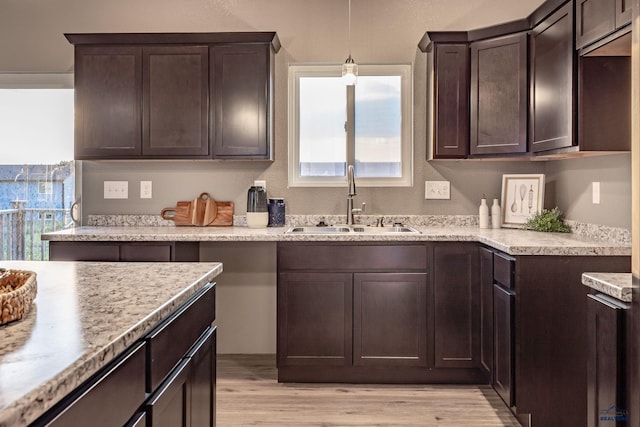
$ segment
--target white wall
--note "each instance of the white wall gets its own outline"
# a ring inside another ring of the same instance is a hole
[[[343,62],[347,53],[347,0],[112,0],[108,1],[46,0],[0,0],[0,72],[69,72],[73,67],[73,49],[62,34],[78,32],[154,32],[277,31],[283,46],[276,58],[275,103],[275,162],[230,162],[158,161],[84,162],[81,186],[83,215],[95,213],[141,213],[156,214],[180,200],[190,200],[205,190],[218,200],[230,200],[236,202],[236,213],[244,213],[247,188],[255,178],[267,179],[269,195],[287,198],[287,212],[301,214],[341,214],[346,208],[344,189],[313,189],[287,188],[287,68],[290,63],[315,62]],[[417,49],[417,44],[426,30],[463,30],[482,27],[528,16],[543,0],[352,0],[352,50],[354,58],[361,63],[411,63],[414,71],[414,188],[360,188],[357,203],[365,201],[371,214],[475,214],[482,193],[490,197],[499,194],[502,173],[547,173],[549,190],[548,207],[559,205],[571,219],[630,228],[630,162],[619,156],[604,160],[579,159],[546,163],[536,162],[426,162],[427,110],[426,56]],[[605,215],[585,199],[583,183],[592,181],[595,174],[602,183],[603,191],[616,195],[617,209],[612,209]],[[424,201],[424,180],[451,180],[451,201]],[[103,180],[129,180],[130,197],[127,201],[102,199]],[[153,199],[139,199],[139,180],[153,180]]]

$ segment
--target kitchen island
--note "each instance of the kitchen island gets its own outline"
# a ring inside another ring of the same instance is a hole
[[[29,425],[40,417],[115,359],[136,345],[144,345],[146,337],[156,326],[174,317],[176,312],[203,292],[222,271],[222,263],[105,263],[1,261],[2,268],[33,271],[37,273],[38,292],[33,306],[22,319],[0,327],[0,426],[13,427]],[[213,317],[214,306],[208,310]]]

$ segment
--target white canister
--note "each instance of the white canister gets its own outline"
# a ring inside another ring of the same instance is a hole
[[[479,226],[481,229],[485,229],[489,228],[489,208],[486,202],[486,198],[482,198],[481,203],[479,207]]]
[[[501,208],[499,204],[499,202],[497,198],[493,198],[493,203],[491,209],[491,222],[492,228],[496,229],[497,228],[501,228],[501,224],[502,220],[501,216]]]

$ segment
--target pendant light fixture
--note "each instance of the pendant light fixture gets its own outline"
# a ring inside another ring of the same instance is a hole
[[[357,80],[358,70],[358,66],[353,59],[351,55],[351,0],[348,0],[348,46],[349,52],[348,57],[345,62],[342,66],[342,78],[345,84],[351,86],[355,85]]]

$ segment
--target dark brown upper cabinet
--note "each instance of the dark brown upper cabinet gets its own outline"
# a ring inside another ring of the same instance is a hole
[[[180,157],[185,156],[209,157],[208,115],[209,85],[208,46],[155,46],[143,48],[143,97],[142,156]]]
[[[273,138],[272,116],[273,108],[272,78],[273,74],[273,54],[270,45],[233,45],[215,46],[211,48],[211,96],[212,104],[210,126],[210,133],[213,140],[214,158],[240,158],[273,160],[272,142]]]
[[[429,114],[427,118],[429,148],[427,152],[427,159],[439,159],[466,158],[469,153],[469,67],[470,55],[466,32],[426,32],[418,47],[427,54],[428,67],[427,74],[428,85],[427,94],[430,103]]]
[[[529,109],[529,148],[532,153],[570,147],[574,146],[574,135],[576,103],[575,64],[573,4],[569,2],[535,26],[530,33],[530,61],[529,72],[530,86]]]
[[[576,48],[580,49],[604,37],[631,22],[631,1],[627,0],[576,0]]]
[[[527,150],[527,33],[516,34],[470,43],[471,52],[470,155],[525,153]]]
[[[434,158],[465,158],[469,153],[469,49],[467,43],[464,44],[444,44],[435,46],[434,65],[434,87],[435,95],[434,118],[434,137],[435,147]]]
[[[149,33],[127,34],[66,34],[67,39],[75,45],[76,132],[75,159],[152,159],[156,158],[187,159],[273,159],[272,145],[273,135],[273,58],[281,46],[274,32],[238,33]]]
[[[142,82],[142,48],[133,46],[76,46],[75,54],[75,159],[131,157],[139,156],[141,152]]]

